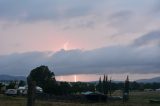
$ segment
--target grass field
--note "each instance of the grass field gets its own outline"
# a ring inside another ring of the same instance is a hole
[[[36,101],[36,106],[160,106],[160,104],[151,104],[149,103],[149,99],[156,99],[160,100],[160,92],[131,92],[130,95],[130,100],[126,103],[121,102],[123,101],[119,101],[104,103],[79,103],[69,102],[71,103],[63,102],[56,102],[40,101]],[[12,97],[1,95],[0,96],[0,106],[26,106],[26,98],[16,97]]]

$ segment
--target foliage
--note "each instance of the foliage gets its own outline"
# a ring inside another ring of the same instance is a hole
[[[110,101],[107,103],[84,103],[72,101],[68,102],[70,101],[56,101],[58,102],[54,101],[46,101],[42,100],[44,101],[38,100],[36,102],[36,106],[159,106],[159,104],[151,104],[147,101],[150,99],[156,99],[160,100],[160,93],[154,92],[130,92],[130,101],[129,101],[125,103],[121,102],[123,101],[118,101],[110,102]],[[20,97],[13,97],[2,95],[0,95],[0,106],[26,106],[26,98]]]
[[[93,83],[77,82],[71,83],[72,87],[71,86],[71,91],[72,93],[76,93],[78,92],[81,93],[79,92],[93,91],[94,93],[95,89],[95,84]]]
[[[14,81],[10,82],[8,86],[6,86],[6,89],[15,89],[16,83],[17,82]]]
[[[97,88],[97,91],[102,92],[103,92],[102,84],[101,77],[99,78],[99,82],[96,88]]]
[[[46,82],[46,81],[53,80],[55,81],[54,74],[55,73],[51,72],[47,66],[42,66],[38,67],[34,69],[31,71],[29,76],[31,77],[33,81],[36,81],[36,84],[41,87],[44,88],[44,86]]]
[[[99,82],[97,86],[97,90],[102,93],[107,94],[108,94],[109,90],[109,89],[111,86],[111,82],[108,81],[108,76],[106,76],[104,75],[103,81],[101,81],[101,77],[100,76]]]
[[[1,82],[0,84],[0,89],[4,86]]]
[[[27,85],[26,84],[26,82],[21,80],[20,79],[18,86],[18,87],[23,86]]]
[[[0,84],[0,93],[2,93],[6,90],[4,89],[2,89],[5,85],[1,83]]]
[[[43,89],[45,93],[52,94],[59,94],[59,90],[58,85],[54,80],[47,80],[44,85]]]
[[[124,92],[128,94],[129,94],[129,78],[128,75],[124,84]]]

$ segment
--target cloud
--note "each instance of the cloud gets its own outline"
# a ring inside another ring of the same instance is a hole
[[[81,0],[76,0],[78,1],[72,0],[68,1],[64,0],[58,1],[60,0],[35,0],[19,1],[1,0],[0,3],[0,18],[2,19],[22,21],[30,21],[49,20],[57,20],[66,19],[79,16],[83,16],[88,14],[88,12],[92,10],[93,6],[95,6],[98,2],[94,0],[89,0],[82,3],[81,4]]]
[[[1,56],[0,57],[0,64],[1,74],[25,75],[29,73],[31,69],[32,69],[40,65],[45,65],[49,66],[50,69],[55,72],[56,75],[78,74],[93,74],[100,73],[98,74],[107,73],[159,73],[160,71],[160,49],[158,46],[152,47],[138,48],[131,46],[111,46],[113,47],[108,47],[96,49],[88,51],[76,50],[72,50],[64,51],[66,50],[61,50],[52,54],[50,53],[52,52],[35,52],[16,54]]]
[[[33,69],[33,67],[36,67],[40,65],[44,64],[44,63],[46,59],[46,53],[36,52],[27,52],[29,53],[25,53],[19,54],[18,53],[7,55],[1,55],[0,58],[0,73],[3,74],[3,73],[6,74],[20,75],[24,75],[28,74],[29,70]]]
[[[152,10],[149,12],[153,15],[159,16],[160,14],[160,1],[158,0],[156,0],[156,3],[155,1],[153,6],[152,4]]]
[[[111,23],[113,24],[120,25],[117,23],[124,23],[130,20],[131,18],[132,20],[132,11],[126,10],[122,11],[119,11],[112,14],[109,18],[110,21],[111,19]]]
[[[96,1],[98,0],[89,0],[85,1],[77,0],[68,0],[70,1],[64,0],[60,0],[62,1],[56,0],[34,0],[21,1],[1,0],[0,3],[0,18],[2,19],[6,19],[22,21],[28,21],[47,20],[55,20],[72,18],[82,16],[86,16],[95,14],[96,15],[100,15],[100,17],[103,13],[105,15],[108,13],[113,14],[117,13],[123,15],[127,14],[124,12],[121,13],[120,11],[128,11],[132,10],[137,11],[141,13],[141,11],[140,9],[149,6],[147,5],[152,3],[152,1],[143,2],[146,0],[138,1],[140,0],[130,1],[128,2],[127,0],[117,1],[116,2],[111,0],[105,1],[107,0]],[[156,3],[159,1],[153,0],[154,4],[157,5]],[[135,9],[135,5],[137,6]]]
[[[151,1],[141,0],[143,1],[136,0],[132,1],[122,0],[121,1],[103,0],[99,1],[95,0],[89,0],[85,1],[77,0],[68,0],[70,1],[64,0],[33,0],[21,1],[1,0],[0,3],[0,21],[6,21],[6,19],[8,23],[12,23],[10,21],[20,22],[31,23],[37,22],[49,21],[55,25],[55,24],[58,26],[62,25],[62,29],[69,29],[73,30],[73,28],[76,29],[84,28],[84,29],[96,27],[95,29],[101,29],[102,26],[106,28],[106,26],[115,29],[113,30],[118,30],[119,33],[129,33],[134,32],[134,33],[140,30],[143,30],[152,23],[155,25],[155,23],[159,22],[159,18],[155,19],[158,16],[154,16],[150,15],[153,14],[146,11],[151,11],[152,7],[153,6],[155,6],[158,1],[156,0]],[[90,17],[87,20],[86,17]],[[77,20],[78,21],[73,21],[73,20]],[[154,18],[152,20],[151,17]]]
[[[158,30],[154,31],[153,31],[146,34],[134,40],[133,44],[131,45],[136,46],[140,46],[153,45],[158,45],[156,44],[160,45],[160,31],[156,31]]]
[[[119,73],[123,72],[138,73],[153,73],[160,72],[160,58],[159,51],[160,53],[159,38],[160,32],[158,31],[160,26],[159,16],[151,14],[156,10],[151,11],[157,2],[159,0],[148,1],[144,0],[138,1],[140,0],[129,1],[125,0],[121,1],[105,0],[89,0],[85,1],[79,0],[33,0],[22,1],[0,0],[0,35],[1,37],[0,42],[1,54],[17,52],[25,52],[27,53],[22,53],[7,55],[0,55],[0,73],[5,74],[28,74],[31,69],[43,64],[49,66],[51,70],[55,72],[56,75],[67,74],[94,73]],[[64,50],[52,53],[44,52],[48,50],[58,50],[67,41],[71,42],[72,48],[84,48],[87,50],[78,50],[80,49],[64,51]],[[45,51],[43,52],[27,52],[29,51]],[[133,41],[131,45],[131,41]]]

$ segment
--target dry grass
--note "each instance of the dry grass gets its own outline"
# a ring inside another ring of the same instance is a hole
[[[129,102],[125,103],[124,103],[121,101],[112,102],[111,104],[111,102],[107,103],[86,103],[81,104],[83,103],[78,103],[70,102],[72,103],[60,102],[54,102],[40,101],[36,101],[36,106],[159,106],[160,104],[151,104],[149,103],[149,99],[159,99],[160,101],[160,92],[131,92],[131,94]],[[25,98],[11,97],[0,95],[0,106],[26,106],[26,100]]]

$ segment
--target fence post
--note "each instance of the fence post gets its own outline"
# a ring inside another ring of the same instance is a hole
[[[28,77],[27,80],[28,85],[27,98],[27,106],[35,106],[35,100],[36,86],[36,82],[34,81],[32,81],[31,77]]]

